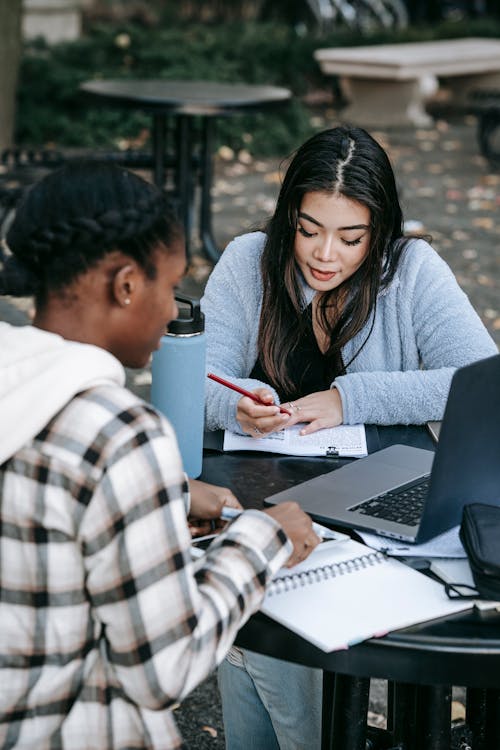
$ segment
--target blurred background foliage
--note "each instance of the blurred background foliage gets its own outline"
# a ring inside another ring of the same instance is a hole
[[[361,37],[359,32],[337,27],[322,33],[296,12],[296,0],[268,3],[269,13],[265,13],[266,0],[183,0],[179,3],[156,1],[146,3],[111,0],[88,4],[85,14],[83,35],[79,40],[48,46],[41,38],[24,45],[18,92],[15,142],[20,145],[89,148],[144,147],[149,137],[150,118],[144,114],[89,105],[77,88],[82,81],[97,78],[153,78],[239,82],[284,86],[292,90],[294,97],[288,108],[273,114],[240,116],[218,121],[218,141],[237,151],[244,148],[256,156],[286,155],[316,128],[315,107],[336,107],[335,82],[324,77],[312,55],[317,47],[340,46],[467,36],[500,36],[500,19],[494,17],[466,18],[441,18],[436,22],[410,23],[406,29],[374,31]]]

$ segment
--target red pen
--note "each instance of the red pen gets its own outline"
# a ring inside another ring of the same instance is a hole
[[[208,373],[207,377],[235,391],[240,393],[244,396],[248,397],[259,404],[268,406],[272,404],[267,404],[261,400],[258,396],[253,393],[242,388],[212,373]],[[290,411],[280,406],[279,407],[280,412],[291,416]]]

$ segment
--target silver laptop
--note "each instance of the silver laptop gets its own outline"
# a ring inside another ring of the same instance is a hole
[[[366,530],[386,536],[410,542],[423,542],[460,523],[463,505],[473,502],[484,502],[500,506],[500,354],[460,369],[454,374],[435,452],[403,445],[395,445],[266,498],[265,505],[273,505],[293,499],[316,520],[334,525]]]

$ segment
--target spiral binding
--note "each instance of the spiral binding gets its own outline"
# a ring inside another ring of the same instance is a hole
[[[277,595],[309,585],[322,582],[337,577],[350,574],[383,562],[387,559],[383,552],[375,551],[370,553],[338,562],[321,566],[298,572],[275,577],[270,584],[267,590],[267,596]]]

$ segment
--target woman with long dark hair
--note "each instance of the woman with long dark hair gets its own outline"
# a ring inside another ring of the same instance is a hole
[[[424,238],[404,237],[402,215],[393,171],[385,150],[362,128],[338,127],[314,135],[298,149],[287,168],[274,213],[264,232],[254,232],[236,238],[228,245],[208,281],[202,305],[206,316],[207,369],[259,395],[263,405],[211,381],[207,381],[206,422],[208,429],[225,428],[257,437],[303,422],[302,435],[344,423],[419,424],[442,418],[453,371],[459,367],[497,352],[497,348],[449,268]],[[321,675],[317,671],[233,648],[219,671],[228,750],[310,750],[320,745]],[[279,412],[278,404],[286,401],[290,416]]]
[[[209,370],[255,392],[270,405],[264,406],[210,381],[207,385],[206,421],[208,429],[226,428],[255,436],[300,422],[308,423],[303,433],[343,423],[418,424],[441,419],[454,369],[497,352],[496,346],[445,262],[423,238],[406,237],[393,171],[385,150],[361,128],[339,127],[316,134],[297,150],[286,172],[273,215],[264,231],[242,235],[230,243],[209,278],[202,304],[206,316]],[[276,404],[289,401],[292,417],[280,413]]]

